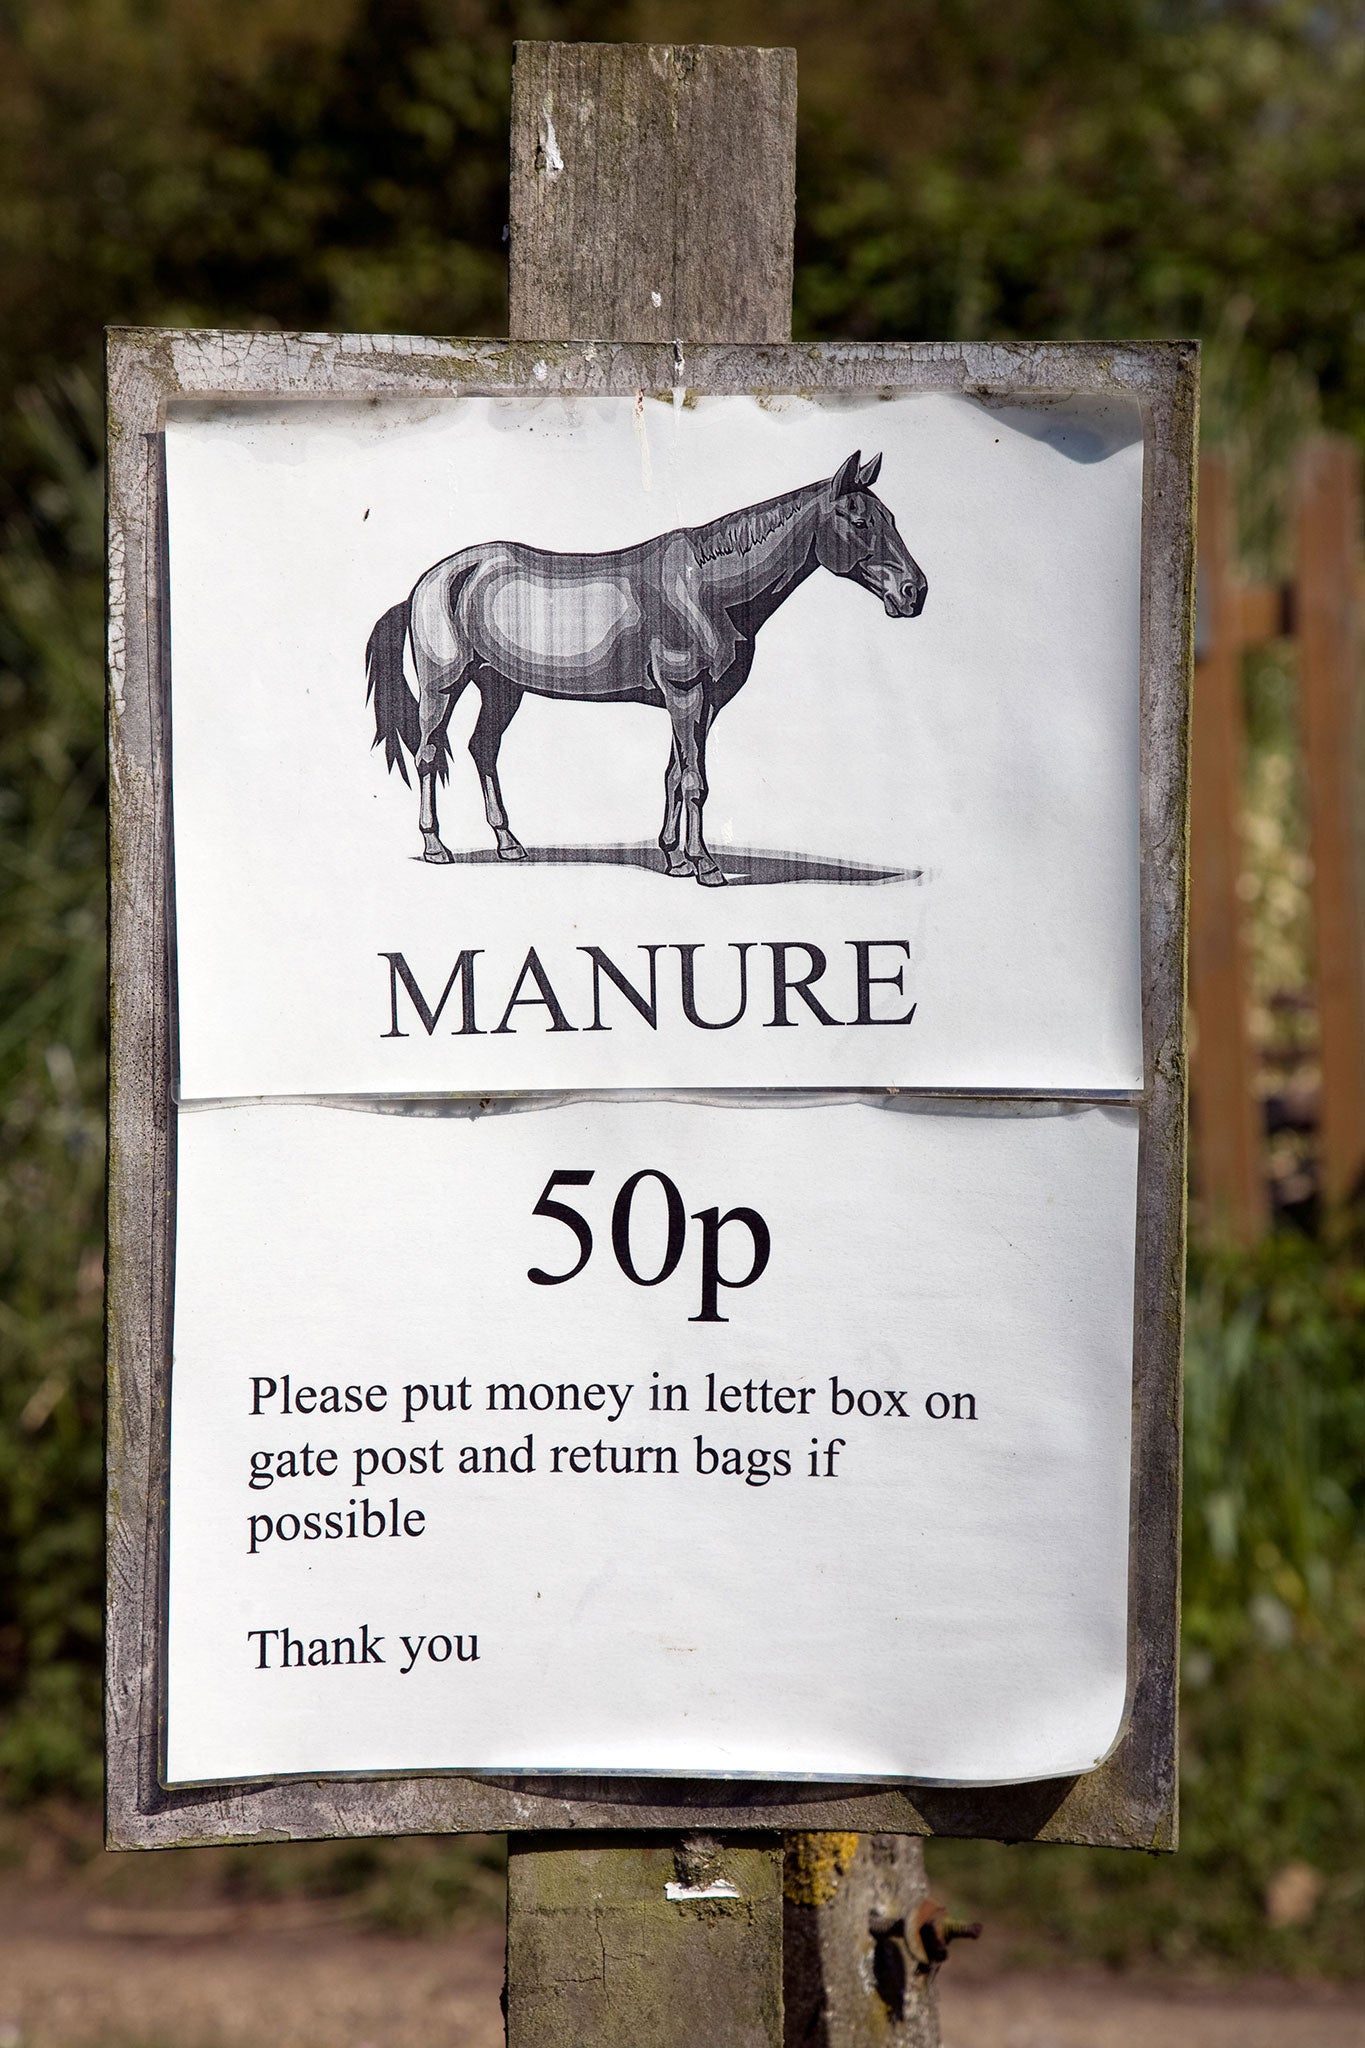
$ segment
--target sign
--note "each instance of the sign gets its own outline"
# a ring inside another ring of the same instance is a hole
[[[945,393],[698,396],[683,388],[647,398],[542,394],[367,405],[225,404],[170,409],[166,428],[181,1098],[622,1087],[883,1087],[1133,1090],[1141,1086],[1137,791],[1142,432],[1137,400],[1079,398],[1032,409]]]
[[[137,1445],[137,1477],[168,1506],[135,1531],[137,1489],[120,1492],[119,1525],[164,1574],[164,1611],[115,1567],[116,1621],[144,1655],[129,1723],[157,1714],[156,1752],[125,1807],[170,1840],[205,1788],[447,1773],[528,1790],[626,1775],[673,1815],[667,1780],[753,1780],[763,1816],[812,1781],[872,1802],[1118,1771],[1165,1799],[1134,1682],[1168,1644],[1174,1525],[1159,1493],[1179,1335],[1151,1306],[1179,1269],[1181,712],[1188,587],[1187,440],[1171,455],[1187,370],[1176,349],[973,351],[973,370],[935,350],[508,348],[227,338],[118,337],[113,402],[147,417],[143,504],[116,496],[115,542],[158,567],[127,658],[116,638],[114,751],[161,835],[116,923],[115,1196],[164,1214],[149,1267],[125,1242],[112,1335],[168,1405],[169,1434]],[[170,963],[133,1017],[160,917]],[[115,629],[130,625],[128,554],[115,565]],[[166,1134],[143,1160],[129,1142],[138,1117]]]
[[[1136,1112],[1129,1106],[1041,1106],[1034,1115],[896,1101],[890,1108],[859,1102],[772,1107],[584,1102],[515,1114],[395,1116],[291,1104],[212,1109],[182,1115],[173,1400],[167,1776],[176,1783],[333,1770],[467,1768],[1002,1780],[1088,1768],[1111,1746],[1124,1716]]]

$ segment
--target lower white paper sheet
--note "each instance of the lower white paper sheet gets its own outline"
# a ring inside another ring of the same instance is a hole
[[[1129,1107],[854,1102],[755,1107],[635,1098],[474,1115],[273,1104],[181,1112],[173,1365],[167,1782],[430,1769],[1005,1782],[1080,1772],[1104,1758],[1124,1720],[1137,1112]]]

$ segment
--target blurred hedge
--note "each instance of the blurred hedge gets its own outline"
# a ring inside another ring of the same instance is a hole
[[[0,15],[0,408],[35,375],[88,360],[104,322],[174,320],[476,332],[502,330],[508,74],[514,35],[794,43],[801,59],[797,331],[944,337],[1243,332],[1258,363],[1288,354],[1319,383],[1334,423],[1365,422],[1365,121],[1365,18],[1358,0],[924,0],[864,0],[854,9],[814,0],[237,0],[12,0]]]
[[[18,1791],[55,1784],[91,1789],[98,1785],[98,1660],[101,1630],[103,1094],[104,1090],[104,894],[102,609],[103,503],[98,396],[88,381],[73,376],[46,398],[23,401],[16,426],[34,481],[27,519],[13,522],[0,547],[0,1359],[0,1782]]]
[[[1359,1243],[1327,1247],[1287,1233],[1248,1256],[1197,1254],[1192,1262],[1186,1365],[1181,1852],[1155,1861],[1127,1852],[937,1843],[930,1852],[936,1885],[1006,1926],[1000,1949],[1022,1961],[1099,1960],[1115,1966],[1161,1963],[1360,1976],[1365,1915],[1365,1329],[1365,1275]]]

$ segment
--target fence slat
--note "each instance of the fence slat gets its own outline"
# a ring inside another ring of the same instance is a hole
[[[1278,585],[1242,585],[1237,594],[1238,636],[1243,647],[1253,646],[1287,635],[1291,629],[1289,615],[1292,609],[1292,593],[1287,587]]]
[[[1252,1242],[1267,1227],[1268,1205],[1262,1158],[1262,1117],[1255,1090],[1255,1063],[1248,1022],[1249,980],[1241,896],[1244,723],[1241,680],[1243,605],[1234,577],[1234,521],[1230,478],[1223,460],[1210,454],[1200,464],[1198,541],[1199,655],[1194,689],[1191,776],[1190,990],[1196,1030],[1193,1064],[1197,1190],[1209,1227],[1242,1242]],[[1253,625],[1263,607],[1247,607]]]
[[[1296,469],[1297,576],[1296,624],[1300,648],[1300,703],[1313,867],[1312,899],[1322,1075],[1320,1118],[1321,1183],[1328,1203],[1339,1203],[1358,1191],[1365,1168],[1365,773],[1365,708],[1362,704],[1360,622],[1361,457],[1356,445],[1342,437],[1319,435],[1303,444]]]

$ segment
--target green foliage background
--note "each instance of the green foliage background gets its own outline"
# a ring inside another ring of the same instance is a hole
[[[1209,343],[1206,421],[1233,454],[1253,565],[1277,563],[1288,448],[1314,420],[1365,432],[1365,8],[1339,0],[863,0],[856,12],[824,0],[674,0],[236,0],[1,0],[0,17],[0,1778],[10,1800],[95,1792],[98,1780],[103,1010],[100,327],[122,321],[500,332],[505,323],[506,120],[512,37],[794,42],[801,56],[797,333],[916,337],[1201,334]],[[1188,1430],[1186,1844],[1175,1864],[1059,1852],[942,1847],[938,1867],[977,1903],[1027,1915],[1083,1952],[1357,1967],[1365,1880],[1365,1580],[1358,1549],[1365,1499],[1365,1295],[1352,1246],[1284,1238],[1246,1262],[1205,1255],[1193,1271]],[[1261,1894],[1277,1868],[1299,1856],[1324,1874],[1323,1901],[1307,1934],[1267,1931]]]

